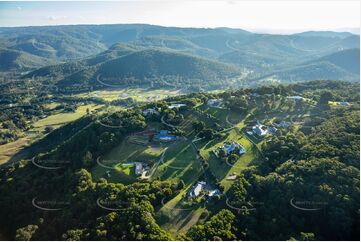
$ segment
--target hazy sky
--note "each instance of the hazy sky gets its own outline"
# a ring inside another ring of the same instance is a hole
[[[346,28],[360,28],[360,2],[343,0],[339,1],[313,0],[294,1],[286,0],[275,1],[271,0],[262,1],[258,0],[249,1],[231,0],[227,1],[217,0],[190,0],[186,1],[176,0],[133,0],[131,1],[95,2],[84,1],[80,2],[71,1],[65,2],[0,2],[0,26],[58,25],[63,24],[99,24],[122,23],[144,23],[168,26],[193,27],[231,27],[257,31],[287,33],[308,30],[340,30]]]

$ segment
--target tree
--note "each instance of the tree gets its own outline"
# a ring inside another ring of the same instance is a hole
[[[37,225],[28,225],[22,228],[17,229],[16,232],[15,239],[18,240],[27,241],[31,240],[32,237],[35,232],[37,231],[38,227]]]
[[[319,100],[320,104],[328,104],[328,102],[333,100],[333,98],[334,98],[332,93],[330,91],[326,91],[322,93]]]
[[[63,239],[69,241],[75,241],[86,240],[85,235],[87,231],[85,230],[87,229],[73,229],[69,230],[64,234],[62,236]]]
[[[195,121],[197,122],[193,122],[193,125],[192,123],[193,129],[197,132],[198,132],[202,131],[205,127],[205,123],[202,121]]]
[[[185,184],[183,180],[180,180],[177,186],[178,191],[179,190],[182,190],[185,186]]]
[[[49,133],[53,131],[54,129],[54,127],[50,126],[46,126],[44,130],[46,132],[44,133]]]
[[[218,152],[218,155],[221,157],[226,157],[227,155],[226,151],[224,149],[220,149]]]
[[[232,240],[236,239],[232,225],[235,219],[235,215],[227,209],[223,209],[218,213],[211,218],[210,220],[203,224],[193,226],[187,233],[187,236],[195,240],[211,240],[217,237],[223,240]]]
[[[229,163],[234,164],[238,159],[239,158],[237,154],[232,154],[227,158],[229,159],[227,159]]]
[[[204,137],[205,139],[209,140],[213,138],[213,134],[214,134],[212,129],[207,129],[203,130],[200,134],[200,137]]]

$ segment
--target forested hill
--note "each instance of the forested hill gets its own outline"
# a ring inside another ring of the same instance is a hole
[[[205,86],[206,82],[209,86],[219,86],[221,79],[234,78],[240,75],[242,71],[241,68],[233,65],[177,52],[158,49],[147,49],[137,46],[118,44],[112,47],[108,50],[90,58],[79,61],[41,68],[26,75],[25,78],[30,78],[32,77],[45,79],[50,77],[56,82],[59,87],[77,86],[82,85],[85,87],[90,86],[125,86],[144,85],[151,86],[155,85],[175,87],[181,87],[185,84]]]
[[[357,75],[360,73],[360,61],[356,61],[360,59],[360,49],[356,48],[354,49],[350,49],[339,51],[323,57],[319,59],[314,61],[314,62],[319,61],[326,61],[331,63]]]
[[[56,63],[56,61],[52,61],[45,58],[41,57],[22,51],[7,49],[0,48],[0,59],[2,60],[0,63],[0,71],[8,72],[11,71],[25,71],[32,70],[41,66],[45,66],[54,63]]]

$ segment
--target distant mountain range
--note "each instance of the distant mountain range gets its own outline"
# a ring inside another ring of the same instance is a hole
[[[60,87],[77,85],[88,86],[116,86],[139,85],[177,86],[180,87],[185,83],[202,86],[202,82],[207,81],[208,85],[218,86],[218,82],[223,78],[234,77],[240,74],[241,70],[237,66],[174,51],[166,50],[159,48],[147,48],[125,44],[116,44],[106,51],[92,57],[66,63],[43,67],[29,73],[24,77],[29,78],[34,76],[38,78],[54,80]]]
[[[352,81],[359,81],[359,36],[347,32],[313,31],[289,35],[257,34],[239,29],[223,28],[182,28],[135,24],[118,24],[114,25],[88,25],[0,28],[0,71],[31,71],[26,77],[33,76],[42,78],[53,77],[59,85],[95,85],[100,77],[116,85],[160,83],[167,84],[194,84],[204,86],[218,82],[222,84],[242,82],[242,83],[275,82],[289,82],[314,79],[338,79]]]

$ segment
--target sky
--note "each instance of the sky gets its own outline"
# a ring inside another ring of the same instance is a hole
[[[30,1],[22,2],[0,2],[0,27],[21,26],[54,25],[81,24],[103,24],[126,23],[145,23],[165,26],[188,27],[223,27],[240,28],[256,32],[281,33],[292,33],[310,30],[330,30],[339,31],[350,30],[354,32],[360,28],[360,1],[356,0],[305,0],[301,1],[293,0],[256,0],[250,1],[234,0],[133,0],[131,1],[114,1],[110,2],[88,1],[65,1],[61,2],[51,1],[34,2]]]

